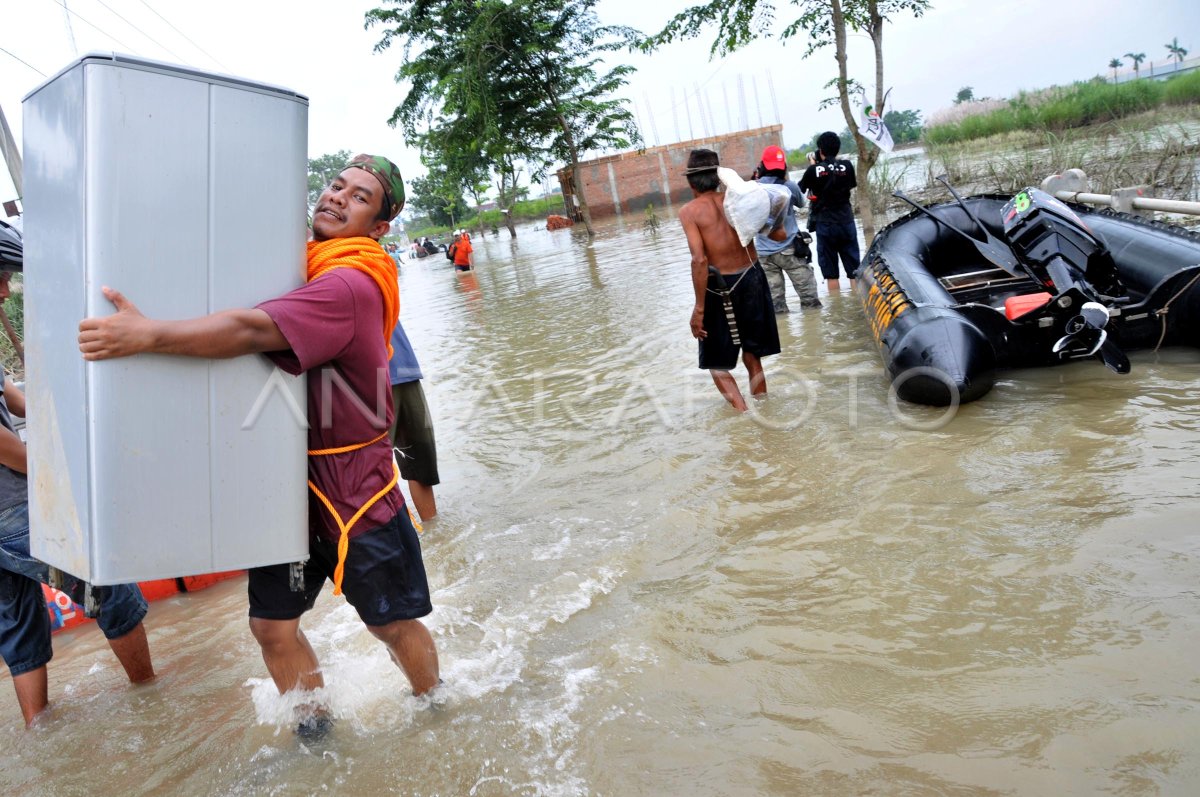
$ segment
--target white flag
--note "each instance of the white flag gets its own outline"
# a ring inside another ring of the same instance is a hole
[[[875,112],[872,106],[868,105],[863,109],[859,131],[861,135],[876,145],[884,152],[891,152],[894,146],[892,138],[890,133],[881,117]]]

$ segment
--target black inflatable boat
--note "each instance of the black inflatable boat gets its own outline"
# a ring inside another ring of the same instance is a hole
[[[997,371],[1093,358],[1120,374],[1130,371],[1126,351],[1175,345],[1200,346],[1200,234],[1136,216],[1066,204],[1032,187],[1012,196],[975,196],[925,208],[915,204],[916,210],[886,227],[875,239],[861,266],[857,287],[897,396],[915,403],[944,406],[978,399],[992,389]]]

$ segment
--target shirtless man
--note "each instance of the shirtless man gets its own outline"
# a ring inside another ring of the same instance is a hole
[[[736,366],[739,348],[749,376],[752,395],[764,395],[767,389],[760,358],[781,352],[769,286],[753,246],[742,247],[735,231],[725,218],[716,170],[719,164],[717,153],[706,149],[691,150],[685,175],[695,198],[680,209],[679,216],[689,245],[695,302],[690,322],[691,333],[699,342],[699,368],[708,369],[719,391],[738,412],[745,412],[747,406],[731,370]]]

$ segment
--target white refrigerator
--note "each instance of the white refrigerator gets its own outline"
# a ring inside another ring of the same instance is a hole
[[[101,286],[117,288],[149,318],[181,319],[250,306],[304,284],[307,164],[307,99],[295,91],[204,71],[110,53],[83,56],[30,93],[24,101],[26,353],[31,543],[33,556],[96,585],[209,573],[307,558],[306,411],[304,381],[278,372],[261,354],[220,361],[157,355],[85,363],[76,344],[80,319],[115,312]]]

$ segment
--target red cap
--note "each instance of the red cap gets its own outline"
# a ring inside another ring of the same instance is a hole
[[[787,168],[785,152],[778,146],[771,145],[765,148],[762,154],[761,161],[767,170],[784,170]]]

